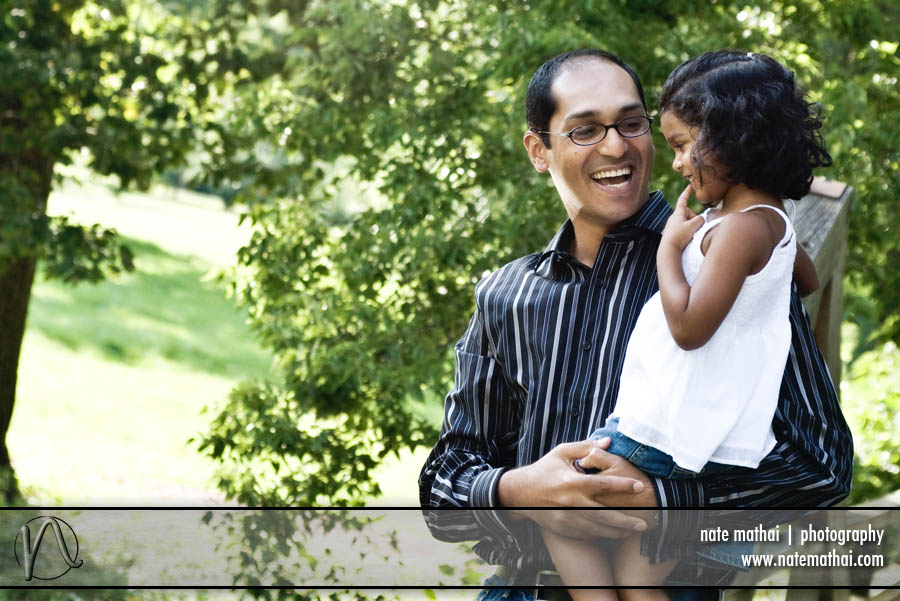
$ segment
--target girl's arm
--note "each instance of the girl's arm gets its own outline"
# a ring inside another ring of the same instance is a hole
[[[750,213],[733,213],[719,225],[715,236],[709,245],[703,265],[693,286],[688,285],[682,269],[681,254],[702,221],[700,217],[691,219],[686,204],[690,191],[689,186],[678,200],[675,210],[664,230],[657,257],[660,293],[664,312],[670,331],[677,344],[685,350],[693,350],[705,344],[719,327],[736,299],[746,277],[751,274],[754,266],[765,263],[772,250],[768,242],[772,238],[764,219]]]
[[[820,285],[815,267],[812,260],[798,241],[793,273],[793,278],[797,284],[799,293],[801,297],[807,296],[818,289]]]

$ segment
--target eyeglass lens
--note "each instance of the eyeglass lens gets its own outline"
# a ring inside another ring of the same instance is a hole
[[[584,145],[591,145],[599,142],[607,135],[607,127],[600,124],[587,124],[575,128],[570,133],[570,137],[574,143]],[[649,129],[651,121],[648,117],[637,116],[625,119],[609,127],[615,128],[622,137],[636,137],[641,135]]]

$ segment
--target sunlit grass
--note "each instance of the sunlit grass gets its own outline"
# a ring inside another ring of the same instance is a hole
[[[211,482],[216,464],[198,453],[187,441],[208,429],[210,416],[201,412],[204,406],[218,404],[240,380],[269,377],[271,357],[255,340],[242,311],[226,296],[224,286],[208,276],[231,263],[247,232],[237,227],[237,214],[223,210],[219,200],[160,188],[149,194],[116,195],[100,183],[68,184],[50,198],[50,212],[70,215],[73,221],[115,227],[135,253],[136,271],[105,282],[72,286],[38,278],[33,290],[19,371],[17,400],[8,440],[18,477],[30,501],[44,503],[116,505],[203,504],[220,497]]]
[[[112,360],[135,364],[155,358],[162,358],[209,373],[232,377],[253,376],[266,372],[270,358],[253,343],[242,314],[231,300],[226,299],[224,288],[206,277],[211,268],[201,258],[171,254],[151,243],[125,238],[125,242],[136,252],[136,272],[121,275],[118,280],[73,286],[54,281],[39,280],[34,289],[28,323],[29,331],[36,331],[71,350],[99,354]]]
[[[148,358],[133,365],[90,353],[72,351],[37,332],[29,332],[24,346],[19,378],[19,392],[13,423],[8,440],[19,479],[36,501],[73,505],[191,504],[212,499],[210,482],[214,465],[188,446],[187,439],[206,429],[208,418],[199,412],[203,406],[226,396],[235,379],[199,371],[162,358]]]
[[[97,223],[114,228],[122,235],[152,243],[174,255],[197,257],[213,268],[234,265],[236,252],[249,238],[249,223],[238,227],[239,211],[225,210],[220,198],[158,185],[147,192],[116,192],[95,175],[79,182],[66,179],[51,195],[48,210],[53,214],[73,216],[75,221],[82,223]],[[86,172],[74,170],[82,178]]]

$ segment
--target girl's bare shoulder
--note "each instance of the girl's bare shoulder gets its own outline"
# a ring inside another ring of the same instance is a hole
[[[714,245],[722,247],[723,251],[767,258],[784,233],[785,226],[781,217],[774,211],[767,209],[756,209],[750,211],[729,213],[724,215],[720,223],[709,232],[702,242],[701,249],[704,254]]]

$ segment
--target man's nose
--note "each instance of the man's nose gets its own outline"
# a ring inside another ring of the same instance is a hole
[[[597,151],[603,155],[619,158],[626,152],[628,144],[627,139],[620,135],[618,131],[614,128],[609,128],[606,135],[596,146]]]

